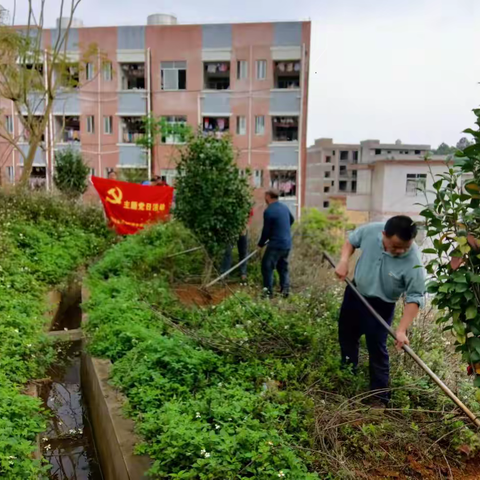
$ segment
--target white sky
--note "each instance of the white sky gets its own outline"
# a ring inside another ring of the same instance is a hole
[[[233,22],[287,20],[312,20],[308,143],[319,137],[333,137],[335,141],[355,143],[361,140],[375,138],[390,143],[400,138],[404,143],[428,143],[436,146],[443,141],[454,145],[462,135],[461,130],[473,126],[474,117],[470,110],[479,104],[480,82],[480,0],[207,0],[156,1],[148,0],[82,0],[77,15],[88,26],[145,24],[147,15],[153,13],[174,13],[181,23]],[[52,26],[59,15],[59,0],[46,0],[46,25]],[[28,0],[17,0],[16,23],[25,23]],[[14,0],[0,0],[1,5],[13,12]]]

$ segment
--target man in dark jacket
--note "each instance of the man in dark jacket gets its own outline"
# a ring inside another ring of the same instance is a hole
[[[268,206],[264,213],[264,224],[262,234],[258,246],[262,248],[268,243],[262,262],[262,274],[265,293],[271,297],[273,293],[273,282],[274,270],[277,269],[280,277],[280,285],[283,296],[288,297],[290,288],[288,264],[289,255],[292,245],[291,230],[291,226],[294,222],[294,218],[289,209],[285,204],[279,202],[279,193],[275,190],[268,190],[265,195],[265,199]]]

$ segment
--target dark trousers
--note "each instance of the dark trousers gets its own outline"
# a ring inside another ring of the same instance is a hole
[[[272,295],[273,291],[274,273],[275,268],[278,272],[280,277],[280,283],[281,291],[284,295],[288,295],[290,289],[289,270],[289,256],[290,250],[283,250],[272,248],[267,246],[267,247],[262,260],[262,272],[264,289],[268,295]]]
[[[389,380],[389,357],[386,344],[388,333],[368,310],[351,288],[347,287],[340,313],[339,324],[339,339],[343,364],[353,365],[354,369],[357,367],[359,354],[359,339],[365,334],[369,355],[370,389],[375,390],[388,388]],[[378,298],[368,298],[367,300],[380,316],[391,326],[394,316],[395,304],[386,302]],[[388,401],[389,397],[388,391],[377,394],[381,399]]]
[[[237,245],[239,257],[239,262],[246,258],[248,251],[248,235],[240,235],[237,241]],[[233,245],[227,245],[222,262],[221,269],[221,273],[224,273],[229,270],[232,266],[232,257]],[[244,262],[239,268],[240,273],[242,277],[247,276],[247,263],[249,262]]]

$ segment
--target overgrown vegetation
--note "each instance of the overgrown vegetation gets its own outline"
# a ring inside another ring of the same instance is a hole
[[[235,292],[219,305],[201,308],[189,308],[181,304],[175,294],[175,282],[188,283],[202,273],[205,256],[200,250],[187,256],[168,257],[174,253],[196,246],[195,239],[180,225],[175,223],[154,227],[114,247],[90,270],[89,283],[91,298],[86,306],[89,315],[88,330],[91,354],[111,359],[114,364],[112,381],[128,398],[127,412],[135,419],[144,442],[137,451],[149,454],[154,461],[150,474],[155,478],[184,479],[244,479],[251,478],[332,479],[385,477],[390,470],[418,477],[418,464],[440,479],[461,465],[463,452],[474,453],[478,447],[478,438],[451,404],[410,360],[398,355],[392,355],[393,409],[379,416],[360,402],[367,396],[367,369],[364,361],[357,377],[340,367],[336,327],[341,290],[318,263],[318,256],[308,244],[303,252],[310,260],[310,285],[290,299],[271,302],[258,299],[253,291]],[[471,387],[459,369],[449,343],[452,337],[435,326],[429,313],[411,333],[412,346],[463,399],[471,398]],[[473,409],[480,410],[480,404],[468,402]]]
[[[77,199],[86,192],[88,185],[88,179],[90,172],[90,167],[84,162],[81,152],[69,146],[67,149],[56,151],[55,157],[54,182],[59,191],[63,193],[67,197],[71,199]]]
[[[101,213],[95,209],[79,207],[42,194],[10,194],[0,191],[0,335],[2,339],[0,343],[0,478],[9,480],[35,479],[46,469],[32,455],[36,447],[35,438],[45,427],[39,400],[22,394],[26,382],[43,377],[47,367],[55,358],[55,353],[45,333],[45,313],[47,309],[46,295],[48,290],[64,281],[68,275],[88,259],[98,255],[106,246],[109,239]]]

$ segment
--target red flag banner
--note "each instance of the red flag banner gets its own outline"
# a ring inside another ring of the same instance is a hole
[[[106,215],[118,234],[125,235],[130,234],[134,234],[139,230],[143,229],[145,225],[168,220],[173,198],[174,188],[167,186],[146,186],[91,176],[92,182],[99,195],[104,207]]]

